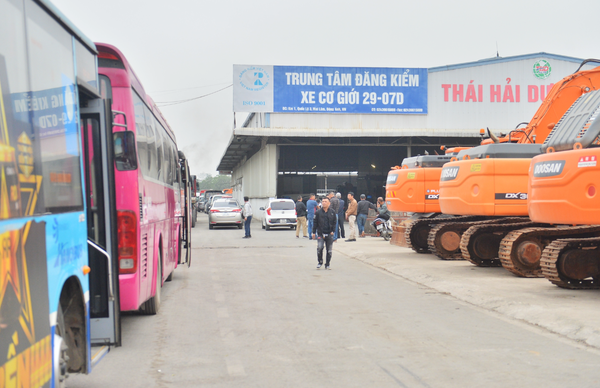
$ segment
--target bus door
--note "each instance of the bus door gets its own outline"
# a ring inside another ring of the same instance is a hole
[[[191,186],[188,163],[186,158],[180,158],[181,168],[180,167],[181,173],[182,187],[184,187],[184,194],[185,196],[183,218],[183,230],[184,234],[183,239],[186,250],[185,258],[182,256],[181,262],[177,264],[187,263],[189,268],[191,264],[191,223],[192,212],[191,208],[192,204],[191,199]]]
[[[96,98],[82,104],[81,115],[82,142],[84,151],[85,189],[86,194],[89,264],[91,270],[89,274],[90,286],[90,332],[92,345],[121,345],[118,266],[118,241],[114,170],[113,135],[112,136],[113,116],[111,109],[111,100]]]

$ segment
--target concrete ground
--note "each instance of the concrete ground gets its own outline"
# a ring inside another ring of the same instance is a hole
[[[161,309],[155,317],[128,313],[122,317],[123,346],[112,350],[89,376],[70,376],[68,387],[384,387],[600,387],[600,352],[597,348],[598,293],[561,290],[542,279],[518,279],[501,268],[481,269],[464,262],[444,262],[429,255],[418,255],[377,238],[368,237],[353,243],[335,242],[332,270],[316,269],[316,242],[297,237],[292,230],[262,230],[259,223],[253,223],[252,239],[242,239],[243,230],[222,228],[208,230],[206,216],[201,214],[193,232],[194,252],[191,268],[177,268],[173,281],[164,284]]]
[[[568,290],[557,287],[544,278],[520,278],[501,268],[479,268],[464,260],[454,261],[442,260],[431,254],[418,254],[407,248],[402,248],[385,242],[382,238],[365,237],[354,243],[336,243],[334,249],[338,252],[375,267],[380,268],[416,284],[428,287],[462,301],[512,319],[536,326],[557,334],[600,349],[600,290]]]

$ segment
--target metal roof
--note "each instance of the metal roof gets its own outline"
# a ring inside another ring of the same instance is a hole
[[[233,168],[239,164],[239,162],[245,158],[249,158],[261,149],[262,137],[258,136],[245,136],[236,135],[234,130],[234,133],[224,154],[223,155],[217,168],[218,172],[227,173],[233,171]]]
[[[506,57],[494,57],[471,62],[429,68],[428,71],[430,73],[465,68],[478,66],[491,65],[506,62],[510,62],[531,59],[540,58],[560,60],[577,63],[581,63],[584,59],[572,57],[553,54],[542,52],[537,53]]]
[[[313,147],[318,146],[411,146],[435,146],[444,145],[448,146],[465,145],[474,145],[479,144],[479,134],[458,132],[446,133],[437,132],[433,133],[401,132],[380,136],[369,136],[364,133],[360,136],[333,136],[327,132],[322,132],[318,135],[305,133],[297,133],[290,135],[272,132],[261,136],[257,135],[260,131],[255,128],[236,128],[224,154],[221,159],[217,169],[221,174],[230,174],[237,165],[245,159],[247,160],[260,150],[263,144],[276,144],[282,146],[292,146],[297,145]]]

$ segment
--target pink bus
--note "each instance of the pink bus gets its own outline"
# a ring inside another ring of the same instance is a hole
[[[123,54],[116,47],[96,42],[98,53],[98,69],[101,95],[112,100],[113,120],[113,133],[115,160],[115,181],[118,235],[118,248],[120,303],[121,311],[139,310],[146,314],[156,314],[160,306],[161,288],[164,282],[172,279],[173,271],[182,260],[185,241],[189,235],[185,230],[187,222],[186,212],[185,183],[187,178],[181,176],[180,161],[174,134],[151,98],[146,94],[142,85]]]

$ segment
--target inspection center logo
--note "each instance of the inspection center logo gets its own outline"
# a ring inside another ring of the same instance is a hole
[[[534,63],[533,68],[533,73],[536,78],[541,79],[545,79],[549,77],[551,73],[551,67],[549,62],[545,60],[541,59]]]
[[[270,84],[271,80],[271,76],[265,69],[256,66],[252,66],[245,69],[239,74],[238,79],[241,86],[245,89],[249,91],[260,91],[266,88]]]

